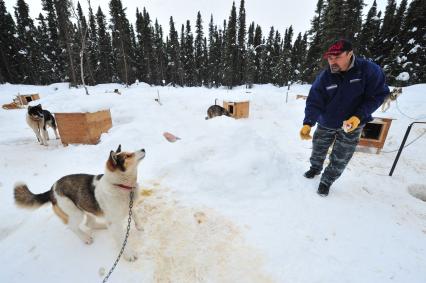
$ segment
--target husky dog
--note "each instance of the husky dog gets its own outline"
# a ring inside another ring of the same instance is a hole
[[[381,110],[382,112],[386,112],[390,107],[390,105],[391,101],[395,101],[402,93],[402,87],[395,87],[391,92],[385,99],[385,100],[382,105]]]
[[[50,126],[54,131],[57,140],[59,137],[57,130],[56,122],[52,114],[47,110],[43,110],[41,104],[34,106],[28,106],[26,118],[27,124],[31,127],[35,134],[40,144],[47,146],[47,140],[49,140],[49,137],[46,126]]]
[[[230,116],[230,115],[229,111],[222,107],[216,104],[217,100],[216,98],[215,100],[215,105],[210,106],[207,111],[207,117],[205,117],[206,120],[209,119],[219,116],[226,115],[226,116]]]
[[[61,178],[54,183],[49,191],[39,194],[32,193],[24,183],[15,183],[14,192],[15,203],[19,206],[30,208],[37,208],[46,203],[51,201],[55,213],[85,244],[92,244],[91,229],[110,229],[118,245],[121,246],[126,234],[125,223],[129,213],[129,200],[130,192],[133,191],[136,199],[138,194],[137,175],[137,168],[139,163],[145,156],[145,150],[143,149],[133,152],[121,152],[121,144],[116,151],[111,151],[107,161],[104,174],[97,175],[81,174],[68,175]],[[126,260],[132,261],[137,259],[137,254],[131,243],[127,244],[123,254]],[[133,219],[138,230],[142,229],[140,222],[133,213]],[[96,217],[104,217],[105,223],[98,222]],[[86,229],[80,229],[80,224],[85,224]]]

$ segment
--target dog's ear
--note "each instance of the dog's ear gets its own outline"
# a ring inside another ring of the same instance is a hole
[[[39,105],[36,105],[36,107],[42,108],[41,104],[37,104]]]
[[[113,152],[115,151],[110,151],[110,158],[113,166],[116,167],[117,165],[117,158],[115,153]]]
[[[118,149],[117,147],[116,153],[120,153],[121,151],[121,144],[119,144]]]

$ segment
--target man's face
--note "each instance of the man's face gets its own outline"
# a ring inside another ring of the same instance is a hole
[[[350,52],[344,52],[338,55],[329,55],[327,58],[329,64],[332,72],[342,72],[346,71],[349,67],[351,58],[353,51],[348,51]]]

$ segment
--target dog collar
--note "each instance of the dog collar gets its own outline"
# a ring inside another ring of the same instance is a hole
[[[114,184],[114,185],[126,190],[131,190],[135,188],[134,186],[128,186],[121,184]]]

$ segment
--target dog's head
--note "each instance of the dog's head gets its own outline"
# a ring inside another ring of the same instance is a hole
[[[145,150],[143,149],[133,152],[121,152],[121,145],[119,145],[116,151],[111,151],[107,163],[107,169],[112,172],[116,172],[117,170],[123,172],[134,172],[136,169],[139,163],[145,156]]]
[[[44,118],[43,111],[41,104],[39,104],[35,106],[28,106],[28,108],[27,112],[30,117],[35,120],[40,120]]]

